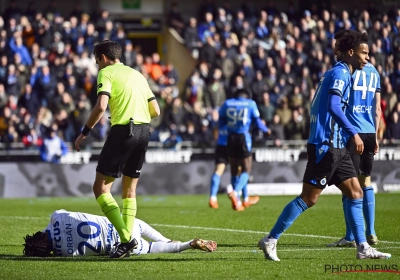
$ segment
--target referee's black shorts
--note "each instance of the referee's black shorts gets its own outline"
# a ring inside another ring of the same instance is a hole
[[[133,178],[139,178],[148,146],[150,132],[150,128],[149,124],[135,124],[133,127],[133,136],[129,136],[130,130],[130,124],[125,125],[114,125],[111,129],[100,155],[96,171],[104,175],[116,178],[121,177],[121,174]]]
[[[356,151],[356,147],[353,141],[350,139],[346,147],[349,152],[355,169],[357,173],[357,175],[361,175],[370,176],[372,171],[373,164],[374,158],[374,153],[376,142],[376,133],[359,133],[360,137],[364,143],[364,152],[360,155],[354,151]]]

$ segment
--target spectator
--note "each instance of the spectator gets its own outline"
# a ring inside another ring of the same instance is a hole
[[[388,119],[390,114],[394,109],[398,102],[398,98],[395,92],[393,92],[392,86],[389,82],[385,85],[385,89],[386,90],[382,91],[382,101],[384,101],[386,106],[386,108],[383,113],[384,113],[385,118]]]
[[[390,37],[389,38],[389,33],[387,27],[384,27],[381,31],[382,36],[381,36],[380,40],[382,43],[382,50],[387,56],[391,54],[392,52],[392,41]]]
[[[4,85],[2,84],[0,84],[0,112],[7,104],[8,100],[7,93],[5,91]]]
[[[21,85],[19,79],[19,73],[18,73],[15,65],[13,64],[9,64],[6,79],[5,85],[5,89],[8,95],[12,95],[18,98],[20,96],[21,92]]]
[[[10,48],[12,51],[12,55],[17,54],[21,57],[21,63],[24,65],[28,65],[28,66],[32,65],[32,60],[31,58],[27,47],[23,45],[23,41],[22,34],[21,32],[15,32],[9,43]]]
[[[397,111],[393,111],[390,115],[390,117],[389,121],[387,125],[386,132],[386,136],[385,138],[389,140],[389,143],[394,143],[394,141],[400,139],[400,127],[399,116]]]
[[[183,37],[184,37],[186,46],[191,52],[193,57],[197,59],[199,56],[199,50],[202,46],[203,44],[199,36],[197,23],[197,19],[193,17],[192,16],[189,20],[189,26],[185,28]]]
[[[182,141],[183,141],[181,136],[180,136],[176,130],[171,130],[171,132],[169,136],[164,140],[163,144],[164,148],[176,150],[179,150],[181,146]]]
[[[266,83],[269,89],[274,88],[278,81],[277,71],[275,67],[271,66],[273,67],[269,67],[269,72],[266,77]]]
[[[128,40],[125,42],[125,45],[123,53],[121,59],[124,64],[133,68],[136,64],[136,56],[137,54],[133,47],[132,41]]]
[[[79,96],[82,91],[79,87],[77,83],[76,78],[74,75],[70,75],[69,77],[68,75],[67,83],[65,87],[66,91],[72,96],[73,100],[78,100]]]
[[[22,142],[25,146],[25,148],[30,149],[30,148],[37,149],[42,146],[43,142],[43,139],[37,135],[37,133],[35,129],[31,129],[28,134],[24,134],[24,135],[22,138]]]
[[[206,12],[204,16],[204,21],[199,25],[198,30],[199,39],[202,40],[204,37],[204,35],[208,29],[209,31],[211,26],[215,28],[215,24],[213,21],[213,14],[209,12]]]
[[[298,110],[293,110],[292,113],[292,121],[289,122],[286,126],[284,130],[285,130],[286,139],[291,140],[301,140],[305,138],[306,137],[305,133],[306,129],[306,125],[303,116],[300,115]]]
[[[205,106],[208,112],[210,112],[214,109],[218,109],[223,103],[226,99],[226,96],[225,89],[222,82],[221,83],[222,72],[219,68],[215,69],[212,78],[212,82],[208,85],[206,89],[204,98],[205,102]]]
[[[286,97],[285,97],[281,99],[279,103],[279,108],[277,108],[276,113],[277,114],[280,116],[281,124],[285,127],[292,119],[292,111],[289,107],[288,105],[288,101]]]
[[[207,36],[206,39],[205,43],[200,50],[199,59],[199,60],[204,62],[208,64],[210,66],[215,62],[217,55],[217,51],[216,51],[214,43],[215,43],[212,36]]]
[[[75,132],[75,136],[80,134],[82,129],[86,123],[86,120],[89,118],[92,107],[90,103],[85,94],[80,94],[77,103],[77,105],[73,111],[71,116],[73,127]]]
[[[8,61],[8,57],[6,55],[2,55],[0,58],[0,83],[5,83],[7,78]]]
[[[168,62],[165,68],[164,72],[168,80],[168,84],[172,86],[176,86],[179,81],[179,75],[177,70],[174,65],[170,62]]]
[[[50,69],[49,66],[42,66],[39,74],[37,79],[34,84],[33,88],[36,94],[39,94],[39,96],[43,105],[47,106],[55,95],[56,87],[57,83],[56,79],[52,73],[50,73]]]
[[[23,112],[19,112],[23,115],[22,120],[22,121],[17,124],[16,125],[17,131],[19,135],[21,138],[22,140],[24,135],[28,135],[33,128],[34,130],[34,123],[31,114],[28,113],[30,112],[27,112],[23,114]]]
[[[262,96],[263,97],[262,102],[258,104],[258,108],[260,113],[260,118],[265,121],[269,128],[269,124],[272,123],[273,117],[275,113],[275,109],[274,105],[271,104],[269,94],[268,92],[264,92]]]
[[[172,27],[182,36],[185,25],[184,21],[181,15],[179,10],[178,5],[175,1],[171,5],[168,15],[168,24],[171,28]]]
[[[257,71],[265,71],[266,69],[267,63],[267,59],[265,51],[262,47],[258,47],[257,53],[258,54],[254,56],[253,61],[254,69]]]
[[[203,106],[203,97],[204,81],[200,76],[199,72],[195,71],[189,79],[189,81],[185,91],[185,100],[189,105],[193,106],[196,102],[201,104],[202,108]]]
[[[152,80],[158,81],[163,74],[163,72],[162,68],[160,64],[160,55],[157,53],[153,53],[152,56],[152,63],[149,74],[154,79]]]
[[[186,111],[183,106],[182,100],[178,97],[174,99],[173,98],[172,104],[166,108],[164,114],[163,119],[165,127],[171,130],[176,132],[177,136],[180,136],[177,134],[186,130],[185,125],[185,121]]]
[[[109,129],[109,125],[107,117],[106,117],[103,115],[102,117],[97,124],[96,124],[91,133],[91,137],[92,137],[94,141],[103,142],[106,140]]]
[[[213,135],[212,131],[209,126],[209,121],[205,119],[204,118],[201,122],[200,130],[199,135],[199,139],[198,146],[201,148],[214,147],[216,142]]]
[[[100,13],[100,17],[97,19],[96,24],[96,29],[100,34],[104,32],[105,30],[106,22],[110,20],[109,15],[109,11],[104,9]]]
[[[293,89],[292,93],[289,97],[289,107],[293,110],[303,107],[303,96],[300,91],[300,87],[296,85]]]
[[[26,84],[23,91],[23,94],[18,101],[18,106],[21,107],[26,108],[27,110],[32,116],[36,116],[37,113],[41,105],[40,99],[36,93],[32,91],[32,87],[30,84]],[[0,87],[1,89],[1,84]],[[1,91],[0,94],[1,96]]]
[[[258,104],[262,104],[263,102],[263,94],[269,90],[268,86],[265,81],[262,73],[260,72],[262,71],[257,71],[256,73],[256,77],[252,84],[251,89],[253,94],[252,99]]]
[[[73,141],[75,134],[74,130],[71,124],[71,121],[67,112],[65,109],[60,110],[54,114],[54,123],[57,124],[59,131],[59,135],[64,141],[69,142]]]
[[[196,146],[197,146],[200,141],[200,136],[198,132],[196,131],[196,127],[194,123],[189,121],[186,125],[187,128],[185,132],[182,133],[182,140],[185,141],[191,141],[195,147]]]
[[[44,162],[53,163],[60,163],[60,158],[68,153],[68,148],[63,140],[57,135],[58,131],[58,128],[56,124],[52,124],[46,136],[43,141],[43,143],[40,149],[40,154],[41,158]]]
[[[284,129],[284,128],[281,122],[280,117],[278,114],[274,114],[273,118],[272,123],[269,124],[268,127],[271,132],[269,136],[269,139],[274,141],[276,147],[277,146],[281,146],[281,141],[285,140]]]

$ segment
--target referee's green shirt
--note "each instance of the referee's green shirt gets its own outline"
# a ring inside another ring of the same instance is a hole
[[[135,124],[150,123],[151,119],[148,107],[148,102],[156,98],[150,89],[147,81],[141,73],[121,63],[116,63],[106,67],[99,71],[97,79],[97,95],[108,95],[110,99],[108,103],[109,105],[111,117],[111,125],[121,125],[128,124],[131,118],[133,118]]]

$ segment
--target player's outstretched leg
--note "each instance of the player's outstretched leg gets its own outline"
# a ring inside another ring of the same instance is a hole
[[[197,238],[193,240],[192,240],[190,244],[193,249],[198,249],[204,251],[211,252],[215,251],[217,247],[217,243],[215,241],[209,240],[205,240]]]
[[[276,249],[277,241],[284,231],[288,229],[292,224],[299,216],[299,215],[309,208],[300,196],[298,196],[288,204],[286,206],[283,210],[276,223],[269,234],[269,235],[260,240],[258,244],[263,251],[266,259],[274,261],[279,261],[279,258],[277,256]]]
[[[217,247],[217,243],[215,241],[198,239],[193,239],[193,240],[185,242],[179,242],[181,241],[173,242],[151,242],[150,249],[149,253],[153,254],[158,253],[177,253],[190,249],[196,249],[204,251],[211,252],[215,251]]]

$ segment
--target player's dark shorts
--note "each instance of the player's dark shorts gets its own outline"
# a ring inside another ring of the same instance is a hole
[[[236,158],[237,159],[241,159],[249,157],[253,154],[249,151],[246,142],[246,138],[244,134],[240,134],[230,133],[228,136],[228,142],[227,147],[228,157]]]
[[[374,157],[374,153],[376,142],[376,133],[359,133],[360,137],[364,143],[364,150],[362,155],[355,153],[356,147],[353,141],[349,140],[346,148],[347,148],[350,154],[354,167],[356,171],[357,175],[361,175],[370,176],[372,170]]]
[[[318,163],[316,162],[317,156],[316,145],[312,144],[307,144],[307,152],[308,160],[303,179],[303,183],[308,183],[314,185],[319,188],[324,189],[328,185],[335,185],[337,186],[349,178],[357,177],[355,170],[348,151],[345,147],[341,149],[329,147],[328,151]]]
[[[227,165],[229,162],[227,150],[227,146],[217,145],[215,152],[215,164],[223,164]]]
[[[116,178],[121,177],[121,174],[133,178],[139,178],[148,146],[150,131],[149,124],[137,124],[133,125],[133,136],[129,136],[130,130],[130,124],[126,125],[114,125],[111,129],[100,155],[96,171],[102,174]]]

